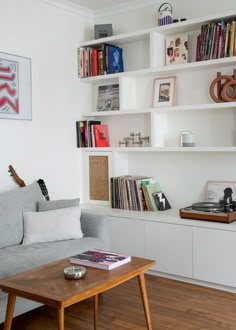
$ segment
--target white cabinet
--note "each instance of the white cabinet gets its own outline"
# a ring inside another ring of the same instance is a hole
[[[116,251],[120,253],[132,255],[134,256],[145,257],[145,238],[144,234],[145,230],[145,225],[143,221],[136,220],[116,217],[112,217],[109,222],[110,246],[111,251]]]
[[[194,279],[225,285],[236,287],[236,232],[232,231],[220,230],[201,228],[193,228],[193,267]]]
[[[157,271],[180,276],[192,278],[192,227],[171,224],[159,223],[152,223],[147,222],[145,225],[146,229],[146,257],[152,259],[156,260],[157,262],[153,269]]]
[[[199,62],[195,62],[197,36],[201,30],[201,25],[235,16],[227,13],[218,17],[210,16],[146,30],[114,36],[107,38],[83,42],[79,46],[84,47],[95,47],[105,43],[115,44],[123,48],[123,55],[125,72],[121,73],[93,77],[83,78],[79,81],[87,84],[86,88],[89,90],[91,98],[85,107],[82,118],[99,118],[105,124],[109,125],[110,144],[114,152],[124,152],[124,148],[119,148],[119,141],[133,132],[141,132],[142,136],[150,136],[150,143],[145,146],[155,151],[176,151],[180,152],[195,151],[235,151],[236,146],[235,125],[236,114],[235,112],[236,102],[215,104],[210,98],[209,89],[210,83],[216,76],[217,71],[227,74],[232,75],[236,62],[236,56]],[[152,108],[153,78],[175,75],[177,79],[177,97],[175,106],[169,107]],[[189,63],[165,66],[165,40],[168,35],[186,33],[189,37]],[[97,112],[96,108],[98,85],[120,83],[120,110],[109,112]],[[179,148],[179,141],[180,131],[189,129],[196,135],[196,148]],[[136,147],[125,150],[131,152],[143,148]]]

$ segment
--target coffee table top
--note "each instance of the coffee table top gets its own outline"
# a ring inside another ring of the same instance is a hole
[[[112,288],[144,272],[154,265],[155,261],[147,259],[135,257],[132,257],[132,261],[112,270],[105,270],[89,267],[87,267],[87,272],[84,278],[77,280],[66,280],[64,277],[64,268],[70,266],[69,258],[64,259],[17,275],[4,280],[0,281],[0,288],[5,292],[9,293],[55,307],[66,307],[80,301]]]

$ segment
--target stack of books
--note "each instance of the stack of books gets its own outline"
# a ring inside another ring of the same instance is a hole
[[[201,30],[201,34],[199,34],[197,38],[196,57],[196,61],[202,61],[206,60],[217,59],[227,57],[236,56],[236,36],[235,31],[236,25],[235,23],[236,19],[228,21],[224,20],[218,22],[214,22],[202,25]]]
[[[166,197],[162,191],[160,185],[154,178],[142,176],[134,176],[126,175],[128,176],[111,177],[111,207],[114,208],[130,210],[139,211],[153,211],[166,210],[171,208],[171,207]]]
[[[123,62],[123,49],[117,46],[104,43],[97,48],[87,47],[80,47],[78,50],[78,74],[80,78],[109,74],[122,72],[124,71]]]
[[[101,121],[90,121],[86,120],[88,121],[77,121],[76,124],[77,142],[77,146],[78,148],[91,147],[108,147],[110,146],[109,141],[108,129],[108,125],[102,124],[101,125]]]

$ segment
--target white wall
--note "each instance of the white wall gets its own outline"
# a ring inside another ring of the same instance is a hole
[[[236,181],[236,170],[235,172],[236,156],[234,153],[134,153],[130,153],[128,158],[129,164],[129,174],[138,175],[146,175],[155,177],[160,183],[172,206],[178,208],[186,206],[198,201],[203,201],[205,197],[207,180],[229,180]],[[105,23],[112,23],[115,34],[152,27],[157,25],[157,13],[159,5],[164,1],[152,6],[140,8],[134,8],[124,13],[117,12],[116,14],[105,16],[99,15],[96,19],[96,24]],[[193,1],[187,0],[177,0],[172,1],[174,18],[191,18],[210,15],[232,10],[236,11],[236,2],[233,0],[222,1],[204,0]],[[184,103],[191,104],[191,98]],[[194,85],[192,80],[189,85]],[[233,140],[236,141],[236,134]],[[219,134],[224,134],[224,132],[219,132]],[[205,90],[208,91],[208,86]]]
[[[28,57],[32,59],[32,121],[12,120],[0,119],[0,192],[9,189],[13,189],[17,186],[9,176],[8,171],[8,165],[12,164],[20,177],[28,184],[40,178],[45,180],[51,198],[72,198],[80,195],[80,170],[81,164],[78,150],[76,146],[76,139],[75,122],[79,116],[83,89],[80,85],[77,76],[77,63],[76,52],[79,44],[79,40],[83,39],[91,23],[91,18],[82,13],[53,6],[50,1],[36,0],[0,0],[1,15],[0,26],[0,52],[4,52]]]

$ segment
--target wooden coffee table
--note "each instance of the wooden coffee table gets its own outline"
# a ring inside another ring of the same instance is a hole
[[[77,280],[65,280],[63,272],[64,268],[70,265],[68,258],[22,273],[4,280],[0,281],[0,287],[4,292],[8,293],[8,300],[6,313],[6,317],[4,325],[4,330],[10,330],[11,328],[16,296],[31,300],[57,308],[58,312],[58,330],[64,330],[64,309],[69,306],[90,297],[94,297],[94,329],[97,329],[98,317],[98,294],[110,289],[134,277],[138,277],[141,294],[146,321],[147,329],[151,330],[152,328],[146,289],[144,274],[155,262],[151,260],[136,257],[132,257],[132,261],[124,265],[110,271],[87,267],[87,272],[84,278]]]

